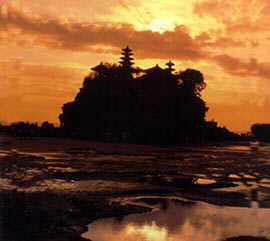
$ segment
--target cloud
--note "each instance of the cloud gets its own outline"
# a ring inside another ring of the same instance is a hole
[[[23,35],[29,35],[33,38],[29,41],[35,40],[49,47],[79,51],[88,51],[92,48],[98,45],[102,45],[109,46],[113,48],[119,48],[129,44],[137,51],[138,57],[145,58],[173,58],[187,60],[196,60],[203,59],[206,54],[201,48],[201,47],[188,33],[184,27],[178,27],[172,32],[166,32],[162,34],[156,32],[146,31],[136,31],[132,25],[124,24],[105,24],[101,25],[95,24],[73,23],[62,23],[56,20],[41,21],[41,19],[21,13],[11,8],[8,18],[1,17],[0,27],[2,30],[4,26],[8,26],[10,31],[16,29]]]
[[[228,48],[233,46],[242,48],[246,47],[246,43],[237,39],[233,39],[225,36],[213,36],[209,33],[204,32],[197,36],[193,37],[189,34],[188,28],[184,26],[177,26],[174,31],[168,31],[163,33],[148,31],[150,30],[139,31],[135,30],[133,26],[128,24],[94,24],[61,22],[58,20],[42,20],[38,17],[23,13],[11,8],[7,17],[1,14],[0,23],[0,30],[8,28],[13,40],[25,47],[28,43],[32,45],[42,45],[50,48],[61,49],[72,51],[89,51],[101,53],[118,53],[120,48],[128,44],[133,48],[136,53],[136,58],[144,59],[154,59],[152,58],[198,61],[212,61],[223,68],[227,73],[237,76],[246,76],[250,75],[262,78],[268,78],[270,75],[270,71],[268,70],[269,64],[265,63],[259,63],[256,59],[252,58],[249,62],[245,62],[240,59],[227,55],[219,55],[215,56],[211,55],[211,48]],[[211,5],[206,5],[206,9],[210,10],[218,7],[212,1],[208,1]],[[222,4],[218,0],[217,4]]]
[[[193,6],[193,12],[198,15],[202,17],[210,17],[215,18],[218,22],[223,24],[227,33],[255,33],[269,31],[270,29],[269,25],[270,17],[269,19],[270,5],[269,0],[253,0],[248,2],[248,5],[246,0],[236,0],[232,1],[228,0],[205,0],[203,1],[195,2]]]
[[[195,37],[197,38],[195,39],[199,44],[202,47],[222,48],[242,47],[242,48],[247,46],[247,43],[238,39],[234,39],[230,37],[224,36],[219,36],[219,34],[216,34],[212,36],[208,33],[207,32],[203,32],[199,35]]]
[[[232,75],[244,77],[245,76],[252,76],[262,78],[269,78],[270,76],[270,63],[262,63],[258,62],[258,60],[254,58],[252,58],[248,61],[247,62],[240,59],[227,55],[218,55],[213,57],[213,61],[223,68],[224,71],[231,74]]]
[[[201,16],[208,15],[217,17],[219,16],[223,16],[219,14],[224,14],[224,10],[226,9],[226,10],[230,8],[230,4],[228,1],[216,0],[207,0],[203,1],[198,1],[194,3],[193,10],[194,13],[199,15]]]
[[[203,33],[196,37],[192,38],[189,33],[187,27],[183,26],[177,26],[174,31],[168,31],[163,33],[153,32],[148,30],[140,31],[136,31],[132,25],[126,24],[104,24],[62,23],[57,20],[52,20],[42,21],[41,19],[30,16],[13,9],[10,9],[9,18],[2,18],[0,28],[9,25],[11,34],[14,34],[12,29],[19,29],[22,35],[30,35],[32,38],[24,38],[16,41],[20,44],[26,45],[28,40],[30,44],[38,42],[48,47],[78,51],[101,51],[115,53],[117,49],[129,44],[136,50],[136,56],[139,58],[173,58],[179,60],[201,60],[206,58],[210,54],[203,48],[208,47],[218,47],[222,48],[233,47],[245,47],[245,43],[239,40],[234,40],[228,37],[221,37],[213,38],[209,33]],[[106,46],[106,48],[99,47]]]
[[[269,18],[267,19],[262,19],[259,21],[253,22],[247,19],[245,21],[241,21],[237,22],[238,21],[232,21],[228,19],[223,21],[224,24],[227,32],[232,33],[246,33],[248,34],[253,33],[258,33],[269,32],[270,30],[270,28],[268,24],[270,19]]]

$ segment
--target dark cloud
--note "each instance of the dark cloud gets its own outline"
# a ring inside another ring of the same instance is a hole
[[[169,31],[162,33],[154,32],[146,30],[144,31],[136,31],[132,25],[124,24],[106,24],[100,25],[96,24],[74,23],[62,23],[57,20],[52,20],[44,21],[39,18],[25,14],[14,9],[11,9],[7,17],[2,15],[0,19],[0,30],[4,29],[8,26],[9,31],[13,33],[16,28],[17,35],[28,36],[23,42],[21,38],[18,38],[25,47],[29,42],[53,48],[75,51],[94,51],[100,53],[119,53],[118,49],[128,44],[136,51],[136,58],[154,58],[165,59],[188,60],[195,61],[200,60],[213,61],[224,69],[229,74],[239,76],[245,76],[249,75],[264,78],[270,77],[269,64],[259,63],[256,59],[252,59],[248,62],[226,55],[211,56],[211,48],[245,47],[245,43],[228,37],[213,37],[208,33],[203,33],[195,37],[191,37],[186,27],[182,26],[176,27],[174,31]],[[216,6],[209,5],[208,10]]]
[[[219,55],[214,57],[213,58],[213,59],[218,65],[222,67],[224,71],[233,75],[240,76],[252,76],[262,78],[269,78],[270,76],[270,63],[261,63],[256,59],[252,58],[248,61],[244,61],[238,58],[233,57],[228,55]]]
[[[105,24],[101,25],[95,24],[71,23],[61,23],[56,20],[41,21],[40,19],[23,14],[13,9],[9,13],[8,19],[3,17],[0,20],[0,28],[6,26],[10,29],[15,28],[20,30],[22,34],[29,35],[48,47],[80,51],[90,51],[93,46],[102,45],[109,46],[113,48],[119,48],[129,44],[135,49],[138,57],[143,58],[172,58],[186,60],[197,60],[205,58],[206,54],[198,43],[187,33],[185,28],[178,27],[172,32],[166,32],[162,34],[150,31],[136,31],[132,25],[124,24]]]
[[[168,31],[163,33],[153,32],[148,30],[142,31],[136,31],[132,25],[124,24],[105,24],[101,25],[95,24],[71,23],[61,23],[57,20],[41,21],[40,19],[29,16],[12,9],[9,14],[9,18],[1,18],[2,26],[8,25],[12,28],[20,29],[22,34],[29,35],[33,38],[28,41],[33,42],[33,39],[49,47],[79,51],[85,51],[110,52],[115,53],[116,50],[128,44],[132,46],[136,51],[137,58],[172,58],[180,60],[199,60],[207,58],[209,53],[204,50],[204,47],[218,47],[222,48],[231,47],[244,47],[246,44],[238,40],[234,40],[228,37],[218,37],[214,39],[209,33],[203,33],[193,39],[185,26],[177,26],[174,31]],[[103,48],[99,45],[106,46],[110,48]],[[20,41],[25,44],[25,39]]]
[[[200,46],[205,47],[223,48],[234,47],[245,47],[247,46],[246,42],[244,42],[238,39],[233,39],[230,37],[219,36],[219,34],[215,34],[214,36],[216,37],[212,37],[211,34],[204,32],[197,36],[195,40],[199,43]]]

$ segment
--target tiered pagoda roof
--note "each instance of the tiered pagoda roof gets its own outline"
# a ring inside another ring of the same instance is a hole
[[[122,67],[127,68],[132,68],[130,67],[134,64],[133,60],[135,59],[131,56],[133,56],[132,50],[127,46],[126,48],[122,49],[122,53],[121,51],[122,56],[120,58],[119,64],[120,63]]]

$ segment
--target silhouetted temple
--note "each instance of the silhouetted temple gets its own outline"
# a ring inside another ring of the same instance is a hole
[[[128,46],[124,49],[122,49],[122,57],[120,58],[121,60],[119,62],[123,68],[130,69],[131,69],[131,67],[134,63],[135,62],[131,62],[135,59],[132,57],[133,55],[132,51]]]
[[[119,63],[114,65],[101,63],[95,67],[91,68],[92,72],[84,80],[83,85],[76,97],[74,101],[67,103],[62,107],[63,113],[59,116],[62,128],[67,132],[74,136],[106,141],[123,141],[139,143],[181,143],[198,140],[202,135],[203,127],[205,123],[205,114],[207,110],[205,103],[200,97],[200,93],[206,86],[201,72],[192,69],[188,69],[179,73],[175,73],[173,68],[174,64],[170,61],[166,64],[167,68],[163,69],[157,65],[152,68],[143,70],[139,68],[134,68],[134,60],[132,50],[128,47],[121,50],[122,52]]]

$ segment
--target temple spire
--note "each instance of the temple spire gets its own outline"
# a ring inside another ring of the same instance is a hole
[[[175,70],[173,67],[175,64],[170,61],[164,65],[168,66],[167,70],[169,70],[171,72]]]
[[[122,67],[129,69],[131,68],[131,66],[135,63],[131,61],[134,60],[132,51],[128,46],[126,48],[122,49],[121,55],[119,63],[120,63]]]

